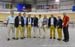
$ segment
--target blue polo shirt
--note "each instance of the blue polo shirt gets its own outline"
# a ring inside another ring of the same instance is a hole
[[[26,17],[22,17],[24,18],[24,25],[26,25],[26,22],[27,18]]]

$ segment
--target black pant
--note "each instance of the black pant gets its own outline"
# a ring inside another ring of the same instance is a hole
[[[64,40],[69,40],[69,37],[68,26],[67,27],[63,27],[63,28]]]

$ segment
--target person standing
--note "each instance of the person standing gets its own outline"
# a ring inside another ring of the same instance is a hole
[[[20,38],[23,39],[24,39],[23,32],[24,34],[23,30],[24,26],[24,20],[22,16],[21,17],[21,13],[19,13],[17,17],[16,15],[15,22],[15,24],[14,24],[16,28],[16,38],[14,39],[18,40],[19,38],[19,31],[20,33]]]
[[[26,22],[27,18],[26,17],[26,13],[23,13],[24,23],[23,33],[24,31],[23,36],[25,39],[25,35],[26,27]]]
[[[33,20],[33,26],[34,38],[38,37],[37,36],[37,32],[38,26],[38,17],[37,19],[36,15],[34,15]]]
[[[69,33],[68,29],[69,25],[69,18],[64,12],[63,16],[64,14],[63,21],[63,28],[64,40],[62,41],[67,42],[69,41]]]
[[[53,39],[51,38],[56,39],[55,36],[55,30],[57,22],[56,16],[55,18],[52,14],[48,21],[48,25],[50,28],[50,39]]]
[[[47,30],[48,20],[46,15],[44,15],[43,21],[42,25],[43,23],[43,29],[44,33],[43,36],[45,39]]]
[[[57,23],[57,27],[58,39],[56,39],[60,41],[62,38],[62,20],[60,16],[58,16]]]
[[[31,14],[29,14],[27,18],[26,24],[27,26],[27,38],[31,38],[31,33],[32,25],[32,21],[33,21],[31,17]]]
[[[41,15],[39,15],[38,25],[39,31],[39,38],[42,37],[42,28],[43,30],[42,22],[43,24],[43,19]]]
[[[10,12],[11,16],[8,16],[7,20],[8,28],[8,39],[7,39],[9,42],[11,35],[11,30],[12,32],[12,39],[15,39],[15,33],[14,22],[15,17],[14,16],[14,12],[12,11]]]

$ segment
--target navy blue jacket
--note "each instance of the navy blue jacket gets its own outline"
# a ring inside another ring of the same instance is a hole
[[[19,17],[18,15],[15,19],[14,24],[16,28],[19,26]],[[24,20],[22,16],[21,17],[21,26],[24,27]]]
[[[57,24],[58,28],[62,28],[62,19],[58,19],[60,20],[57,20]]]
[[[56,27],[57,23],[57,19],[54,17],[53,16],[54,21],[53,24],[54,22],[54,27]],[[48,27],[52,26],[51,25],[51,16],[48,21]]]
[[[38,27],[38,19],[39,18],[35,17],[33,19],[33,26],[36,27],[34,26]]]
[[[26,20],[26,26],[28,26],[28,17]],[[31,18],[31,26],[33,22],[33,18]]]

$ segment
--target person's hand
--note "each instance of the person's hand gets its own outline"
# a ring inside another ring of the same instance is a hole
[[[31,24],[34,25],[34,23]]]
[[[66,26],[70,25],[69,24],[69,22],[67,22]]]
[[[58,25],[57,28],[59,27]]]
[[[8,23],[5,23],[6,27],[8,26]]]

